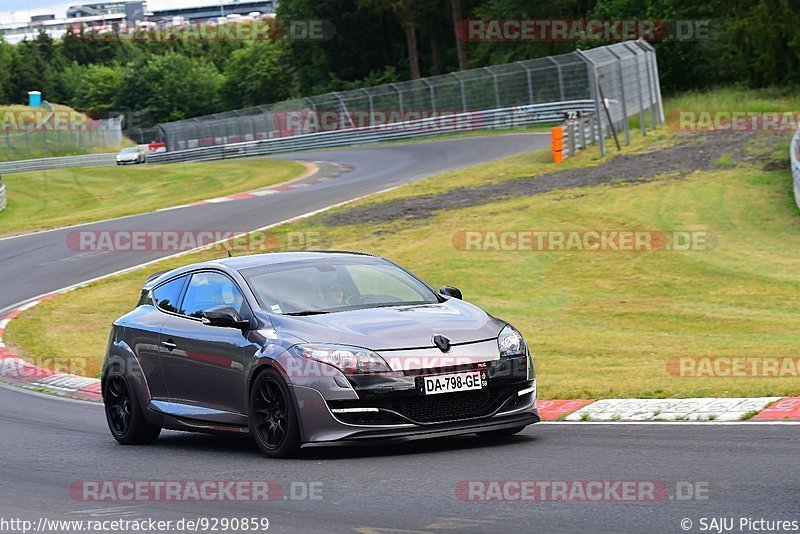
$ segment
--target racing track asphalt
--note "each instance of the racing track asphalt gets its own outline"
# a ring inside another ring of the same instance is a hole
[[[797,520],[797,461],[800,443],[796,438],[797,427],[763,424],[718,425],[657,423],[646,425],[560,423],[532,425],[520,435],[490,445],[472,436],[416,442],[388,447],[332,448],[309,450],[296,460],[269,460],[262,457],[251,439],[165,431],[153,446],[121,447],[110,437],[100,404],[60,399],[0,385],[0,424],[3,451],[0,457],[0,516],[37,521],[41,518],[82,520],[115,518],[176,520],[203,517],[268,517],[271,532],[453,532],[566,532],[585,533],[682,532],[679,522],[687,517],[697,525],[701,517],[743,517]],[[235,480],[276,480],[285,490],[292,483],[321,482],[320,500],[278,500],[265,502],[86,502],[70,497],[69,486],[79,480]],[[463,480],[507,480],[603,480],[654,481],[665,484],[675,496],[678,485],[701,489],[703,500],[666,499],[648,502],[464,502],[455,497],[457,484]]]
[[[110,437],[100,405],[51,397],[0,385],[0,519],[165,519],[264,516],[270,519],[270,532],[447,532],[455,530],[486,532],[682,532],[680,520],[690,518],[697,533],[700,517],[743,517],[797,520],[797,460],[800,450],[796,426],[749,423],[733,425],[693,424],[539,424],[492,446],[472,437],[422,441],[388,447],[308,450],[299,460],[272,461],[262,458],[252,442],[244,438],[165,432],[156,444],[144,447],[121,447]],[[264,198],[160,212],[89,225],[84,229],[253,229],[338,202],[454,168],[546,145],[546,135],[512,135],[311,153],[284,157],[333,161],[352,166],[353,170],[320,184]],[[65,247],[66,229],[0,241],[0,307],[155,258],[159,253],[80,254]],[[79,480],[277,480],[285,489],[292,483],[322,482],[322,500],[279,500],[266,503],[238,502],[84,502],[70,497],[69,486]],[[664,482],[674,493],[677,486],[707,488],[707,500],[666,499],[655,502],[464,502],[455,497],[458,480],[633,480]]]

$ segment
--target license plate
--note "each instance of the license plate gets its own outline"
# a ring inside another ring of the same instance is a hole
[[[470,372],[420,377],[418,387],[421,394],[428,395],[473,390],[477,390],[488,386],[487,378],[485,371],[474,371]]]

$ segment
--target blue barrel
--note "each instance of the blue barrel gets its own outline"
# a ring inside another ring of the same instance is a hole
[[[29,97],[29,106],[36,108],[41,107],[42,101],[42,93],[38,91],[31,91],[28,93]]]

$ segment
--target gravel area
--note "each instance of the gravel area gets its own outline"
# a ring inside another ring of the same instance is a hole
[[[473,187],[458,188],[441,193],[417,196],[361,206],[327,215],[323,219],[324,224],[332,226],[420,219],[428,218],[438,211],[456,209],[486,204],[500,200],[545,193],[553,190],[577,188],[612,183],[641,183],[664,177],[679,178],[694,172],[726,167],[743,160],[764,159],[767,150],[772,149],[778,141],[773,135],[755,132],[707,132],[700,134],[686,134],[678,144],[650,151],[616,156],[596,166],[579,168],[540,175],[529,176]],[[743,150],[743,145],[752,142],[753,151]]]

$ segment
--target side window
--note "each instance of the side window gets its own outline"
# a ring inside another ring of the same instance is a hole
[[[180,277],[158,287],[153,290],[153,297],[156,306],[165,311],[178,313],[178,301],[180,297],[181,291],[186,281],[186,277]]]
[[[219,273],[209,272],[203,272],[192,275],[179,313],[193,317],[200,318],[205,310],[221,305],[232,306],[241,316],[244,304],[244,298],[235,283],[226,276]]]

